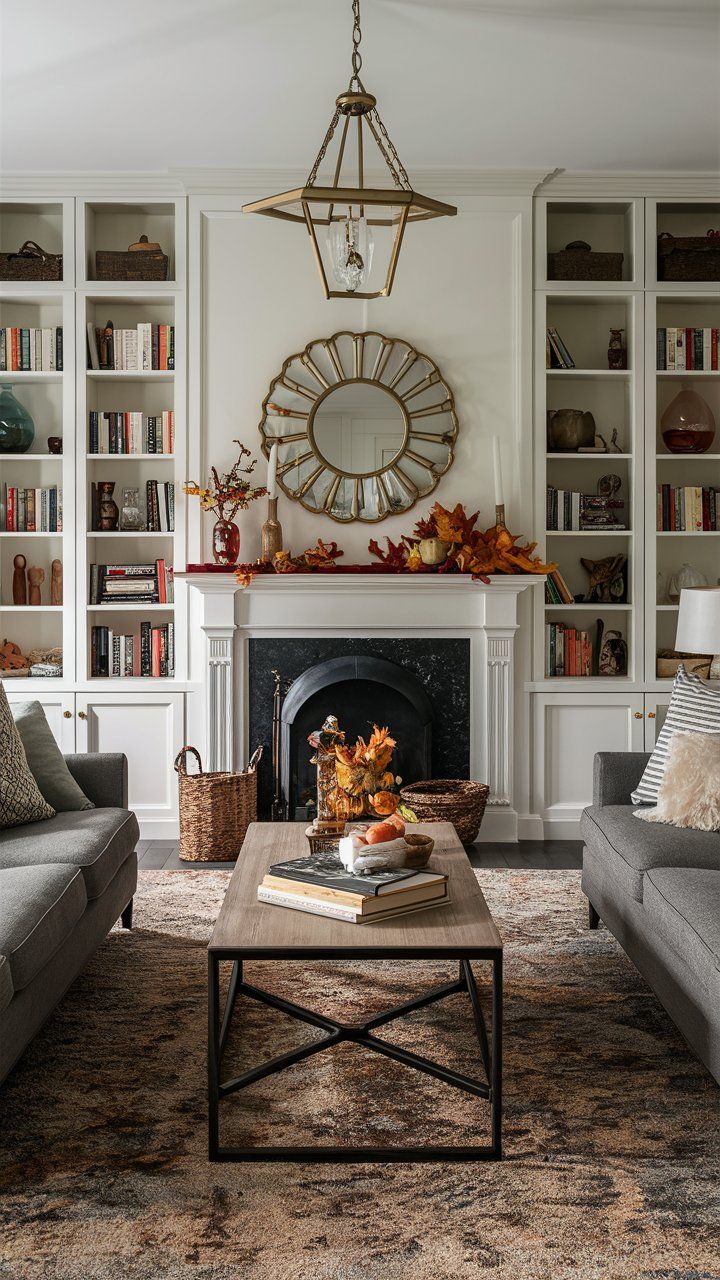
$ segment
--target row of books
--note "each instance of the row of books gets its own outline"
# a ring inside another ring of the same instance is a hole
[[[154,480],[147,480],[146,485],[146,511],[145,530],[149,532],[174,532],[174,483]],[[100,505],[99,484],[91,482],[91,531],[98,531],[100,527]]]
[[[665,484],[657,487],[657,522],[656,526],[658,531],[720,531],[720,489],[708,486],[673,486]]]
[[[570,604],[574,603],[574,598],[564,578],[559,569],[555,569],[550,571],[546,578],[545,589],[545,600],[546,604]]]
[[[103,626],[92,626],[91,631],[91,677],[150,677],[157,678],[174,676],[175,661],[174,646],[174,626],[172,622],[157,626],[142,621],[139,632],[129,634],[117,634],[110,628]]]
[[[662,371],[718,371],[718,341],[720,330],[716,327],[693,328],[667,327],[657,329],[657,370]]]
[[[449,900],[447,874],[431,871],[414,871],[405,867],[359,876],[348,872],[335,853],[323,853],[271,865],[258,889],[258,899],[262,902],[358,924],[364,924],[446,904]]]
[[[555,327],[548,327],[546,333],[546,367],[570,369],[575,368],[575,362],[568,349]]]
[[[575,676],[588,677],[592,675],[593,649],[589,633],[561,623],[548,623],[545,628],[545,674],[547,678]]]
[[[63,371],[63,327],[28,328],[18,327],[0,328],[0,371]]]
[[[89,601],[90,605],[127,603],[158,604],[172,604],[174,600],[173,570],[163,558],[150,563],[144,564],[91,564],[89,579]]]
[[[3,484],[0,496],[0,530],[7,532],[63,532],[62,489],[56,486],[41,488],[20,488]]]
[[[625,529],[626,525],[617,517],[616,512],[624,513],[624,500],[560,489],[547,485],[546,496],[546,531],[582,531],[606,526],[615,529]]]
[[[174,359],[174,325],[144,322],[131,329],[116,329],[110,320],[104,328],[97,328],[89,321],[87,328],[89,365],[90,369],[125,371],[173,370],[175,366]]]
[[[170,410],[157,415],[145,415],[141,412],[91,411],[89,415],[89,453],[94,454],[130,455],[139,453],[160,454],[172,454],[174,450],[174,412]]]

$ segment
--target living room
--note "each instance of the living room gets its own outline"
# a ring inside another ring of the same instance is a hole
[[[720,0],[633,0],[596,6],[585,0],[205,0],[131,0],[116,10],[4,0],[0,22],[0,1277],[16,1280],[266,1279],[445,1280],[487,1273],[501,1280],[716,1280],[720,1273],[720,265]]]

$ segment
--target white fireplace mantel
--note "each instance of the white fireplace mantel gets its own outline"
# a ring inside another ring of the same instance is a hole
[[[203,693],[205,752],[209,770],[239,768],[248,754],[247,723],[247,648],[250,638],[275,637],[290,633],[296,638],[324,636],[465,637],[470,641],[470,776],[490,784],[489,810],[481,832],[485,839],[516,839],[517,813],[513,803],[514,675],[513,665],[519,594],[544,582],[543,575],[493,575],[488,585],[458,576],[428,576],[296,574],[257,576],[248,587],[240,587],[232,573],[178,573],[198,594],[192,614],[206,639],[197,656],[194,676]]]

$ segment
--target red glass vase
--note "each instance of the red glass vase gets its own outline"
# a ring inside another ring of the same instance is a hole
[[[238,525],[231,521],[220,519],[213,526],[212,543],[213,556],[216,564],[230,566],[235,565],[238,560],[240,548],[240,531]]]

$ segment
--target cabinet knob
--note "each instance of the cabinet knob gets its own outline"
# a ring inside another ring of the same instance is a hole
[[[69,710],[65,710],[63,713],[63,717],[67,719],[73,718],[72,717],[72,712]]]
[[[648,718],[652,719],[656,718],[656,712],[648,712]]]
[[[87,720],[87,713],[82,710],[78,712],[78,715],[81,720]]]
[[[634,714],[634,718],[637,719],[642,719],[643,717],[643,713],[638,711],[637,710]]]

